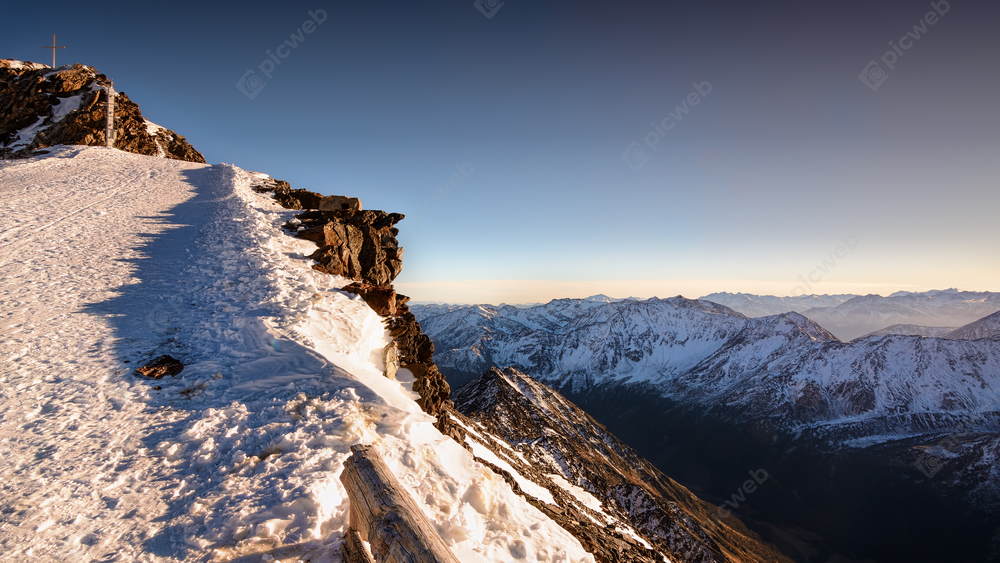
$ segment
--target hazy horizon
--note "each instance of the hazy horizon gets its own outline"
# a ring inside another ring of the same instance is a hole
[[[725,293],[792,298],[797,296],[719,289],[711,291],[681,293],[662,292],[658,294],[611,294],[601,291],[584,295],[578,292],[574,293],[560,294],[538,300],[492,301],[487,300],[457,301],[450,301],[443,299],[425,299],[411,298],[411,303],[416,304],[481,305],[510,305],[543,304],[558,299],[575,299],[580,300],[601,295],[620,300],[632,298],[644,300],[654,298],[664,299],[679,296],[691,299],[699,299],[715,293]],[[803,294],[807,297],[817,297],[837,295],[852,295],[856,296],[875,295],[887,297],[899,291],[906,291],[917,293],[954,289],[964,292],[987,292],[993,290],[985,289],[973,289],[958,287],[939,287],[937,288],[903,289],[894,291],[872,292],[842,291]],[[518,292],[489,290],[489,286],[497,282],[490,280],[488,284],[476,287],[475,282],[449,282],[455,284],[470,284],[475,288],[466,295],[524,295],[528,293]],[[428,286],[426,292],[444,295],[448,288],[436,291]],[[396,284],[397,288],[403,293],[408,295],[406,285]],[[530,282],[533,280],[504,280],[508,282]],[[645,281],[644,283],[651,285],[656,282]],[[590,282],[598,285],[602,282]]]

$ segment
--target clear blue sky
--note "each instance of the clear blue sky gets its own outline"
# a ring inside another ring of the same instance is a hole
[[[105,11],[100,4],[75,2],[19,3],[4,7],[0,57],[47,62],[51,34],[58,34],[58,63],[79,62],[96,67],[139,104],[147,118],[184,135],[212,162],[226,162],[288,180],[296,187],[360,197],[366,207],[405,213],[400,238],[407,250],[399,287],[419,300],[521,302],[603,292],[614,296],[697,295],[723,290],[789,295],[810,275],[812,292],[871,292],[952,287],[1000,290],[1000,256],[996,212],[1000,208],[999,7],[995,2],[853,1],[830,3],[778,2],[532,2],[508,0],[488,18],[469,0],[442,2],[301,2],[292,0],[221,7],[202,2],[141,3]],[[265,61],[321,9],[327,16],[272,68]],[[460,185],[443,189],[465,162],[473,166]],[[246,91],[263,86],[251,100],[235,84],[252,70]],[[845,238],[856,243],[831,258]],[[927,30],[901,41],[916,25]]]

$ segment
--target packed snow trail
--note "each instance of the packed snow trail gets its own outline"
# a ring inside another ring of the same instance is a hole
[[[420,411],[404,369],[396,382],[382,377],[381,350],[390,340],[379,318],[359,297],[338,290],[350,281],[310,270],[312,244],[286,235],[279,227],[294,215],[248,188],[263,176],[226,165],[211,166],[135,155],[105,148],[57,147],[47,156],[0,163],[0,195],[4,208],[0,224],[0,411],[0,561],[338,561],[349,505],[339,477],[351,444],[372,442],[461,561],[593,561],[576,539],[514,493],[502,479],[472,460],[471,454],[433,428],[432,419]],[[161,354],[170,354],[186,364],[182,375],[155,381],[135,376],[133,369]]]

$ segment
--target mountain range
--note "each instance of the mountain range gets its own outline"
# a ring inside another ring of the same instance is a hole
[[[876,295],[835,295],[787,297],[762,296],[749,294],[713,293],[701,299],[725,305],[751,318],[795,311],[819,324],[843,340],[852,340],[897,324],[931,327],[959,327],[975,321],[1000,310],[1000,293],[966,291],[948,289],[922,292],[896,292],[887,297]]]
[[[879,561],[902,560],[866,540],[864,527],[873,523],[866,517],[832,525],[809,515],[843,511],[862,494],[881,499],[881,505],[909,506],[920,499],[905,528],[890,536],[921,546],[906,557],[936,552],[913,534],[931,506],[961,523],[971,545],[986,546],[997,522],[981,516],[1000,508],[1000,482],[991,462],[998,457],[996,434],[1000,426],[1000,336],[989,332],[995,317],[971,324],[989,337],[973,340],[897,335],[872,336],[845,343],[803,314],[787,313],[751,318],[712,301],[678,298],[646,300],[562,299],[532,308],[425,305],[411,308],[436,346],[436,362],[455,387],[494,366],[510,366],[562,392],[665,472],[706,498],[725,498],[733,480],[750,467],[768,467],[792,495],[781,495],[777,488],[754,499],[768,508],[755,516],[766,539],[780,545],[791,531],[776,528],[783,521],[803,522],[810,531],[796,530],[785,554],[799,558],[806,552],[867,553]],[[952,498],[951,504],[934,503],[937,493]],[[891,488],[869,486],[868,481],[893,483]],[[825,548],[810,539],[819,535]]]
[[[457,307],[413,305],[413,312],[437,347],[437,363],[452,371],[454,383],[460,383],[460,372],[470,377],[494,366],[513,366],[557,388],[579,393],[610,383],[649,383],[668,398],[725,412],[735,422],[766,418],[797,432],[812,427],[830,435],[830,424],[852,429],[839,439],[849,440],[887,425],[900,434],[935,426],[934,417],[993,410],[1000,404],[993,390],[1000,381],[1000,338],[987,338],[975,341],[890,335],[843,343],[820,325],[799,314],[788,313],[753,319],[710,301],[676,298],[640,301],[558,300],[533,308],[477,306]],[[996,320],[989,317],[976,326],[985,331]]]

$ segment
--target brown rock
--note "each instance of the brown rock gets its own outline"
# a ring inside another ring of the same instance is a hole
[[[332,246],[339,246],[343,244],[344,226],[333,222],[330,222],[320,226],[314,226],[298,233],[298,237],[315,242],[319,247]]]
[[[288,209],[318,209],[322,196],[304,189],[296,189],[292,190],[275,190],[275,200],[284,207]]]
[[[349,277],[350,270],[349,266],[350,256],[346,253],[346,249],[342,247],[326,246],[319,249],[308,257],[315,260],[319,263],[314,265],[313,269],[332,275],[336,275],[345,277]]]
[[[180,373],[183,369],[183,363],[168,355],[161,355],[145,366],[139,367],[135,371],[140,375],[156,379],[160,379],[166,375],[174,376]]]
[[[325,196],[320,201],[318,209],[322,211],[335,211],[340,210],[361,211],[361,203],[359,198],[354,198],[343,196]]]
[[[360,295],[375,312],[382,316],[394,316],[396,313],[396,294],[394,289],[390,287],[386,288],[373,286],[361,283],[352,283],[341,290]]]

